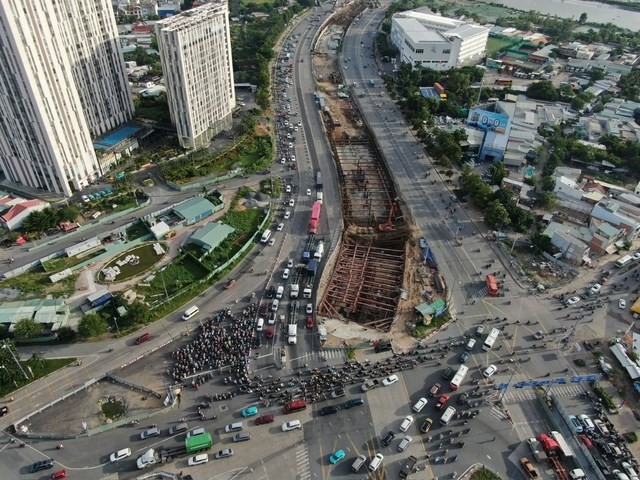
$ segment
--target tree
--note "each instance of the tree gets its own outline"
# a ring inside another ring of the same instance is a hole
[[[498,201],[492,201],[487,207],[484,219],[486,224],[491,228],[498,230],[502,229],[510,224],[509,214],[503,205]]]
[[[78,334],[84,338],[88,338],[100,336],[108,331],[108,325],[106,320],[98,313],[88,313],[83,316],[78,325]]]
[[[67,326],[63,326],[65,327],[60,327],[56,333],[58,341],[64,343],[71,343],[75,342],[77,335],[76,331],[71,328]]]
[[[556,201],[555,197],[552,192],[548,191],[544,191],[542,197],[542,205],[545,210],[553,210],[556,205]]]
[[[25,339],[30,339],[39,336],[42,331],[42,325],[33,319],[29,318],[23,318],[16,323],[14,327],[14,333],[16,338]]]
[[[557,101],[559,97],[558,91],[551,81],[545,80],[539,81],[541,82],[531,84],[526,91],[526,95],[531,98],[536,99],[548,101]]]
[[[138,301],[135,301],[127,307],[128,311],[127,316],[133,324],[144,324],[148,322],[151,318],[151,314],[147,306],[142,303]]]
[[[587,13],[583,12],[580,16],[578,22],[580,25],[584,25],[587,21],[588,15],[587,17]]]
[[[509,172],[505,168],[504,163],[500,162],[493,164],[490,170],[492,180],[492,184],[497,185],[501,185],[503,179],[508,176]]]

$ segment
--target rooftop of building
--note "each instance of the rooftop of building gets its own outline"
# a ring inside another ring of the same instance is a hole
[[[178,31],[184,28],[196,25],[216,15],[225,14],[228,10],[226,2],[211,2],[183,12],[177,15],[169,17],[158,22],[157,23],[163,31]]]
[[[201,197],[194,197],[180,204],[173,208],[174,212],[183,218],[188,219],[196,218],[206,213],[214,211],[215,207],[208,199]]]
[[[210,222],[199,229],[190,237],[190,241],[196,241],[204,246],[208,250],[214,249],[224,241],[229,235],[235,231],[234,227],[218,222]]]
[[[394,14],[393,19],[404,31],[410,33],[416,42],[429,42],[442,41],[451,37],[455,37],[463,39],[468,38],[488,30],[487,28],[482,26],[465,21],[433,14],[417,10],[411,10]]]

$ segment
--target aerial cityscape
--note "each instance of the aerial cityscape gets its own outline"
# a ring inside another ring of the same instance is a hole
[[[279,479],[640,480],[640,373],[640,120],[640,2],[611,0],[393,0],[183,0],[62,0],[55,2],[0,2],[0,247],[0,479]]]

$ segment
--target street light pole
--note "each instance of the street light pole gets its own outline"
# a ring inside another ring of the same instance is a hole
[[[11,349],[4,339],[2,348],[4,349],[8,349],[8,350],[14,361],[18,367],[21,371],[27,381],[29,381],[29,378],[26,373]]]

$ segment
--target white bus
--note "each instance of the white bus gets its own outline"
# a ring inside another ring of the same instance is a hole
[[[482,347],[484,351],[490,351],[493,346],[499,335],[499,330],[493,327],[486,339]]]
[[[630,255],[625,255],[615,262],[615,266],[619,268],[623,267],[624,266],[633,260],[633,257]]]
[[[270,237],[272,232],[268,229],[263,232],[260,242],[261,240],[261,243],[267,243]]]
[[[450,383],[450,387],[453,391],[457,390],[463,381],[468,371],[468,367],[464,365],[460,365],[460,366],[457,371]]]

